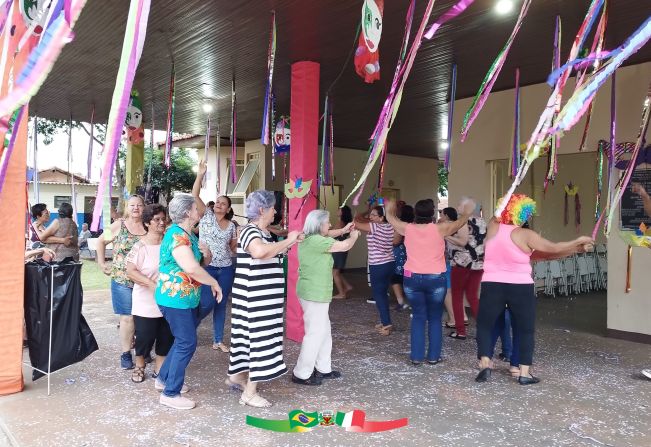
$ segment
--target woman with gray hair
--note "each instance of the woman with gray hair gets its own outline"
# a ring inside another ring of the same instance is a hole
[[[250,223],[242,228],[238,237],[236,273],[232,294],[231,333],[231,345],[227,384],[243,390],[239,404],[257,407],[270,407],[271,403],[257,393],[257,382],[272,380],[286,373],[287,369],[283,359],[283,307],[285,298],[282,254],[299,240],[300,231],[290,231],[284,241],[274,243],[268,228],[274,219],[275,211],[275,197],[271,191],[259,190],[248,195],[245,205],[245,212]]]
[[[303,385],[320,385],[323,379],[335,379],[341,377],[341,373],[331,368],[332,339],[331,334],[331,326],[328,313],[333,291],[332,271],[333,263],[332,253],[346,252],[352,248],[361,233],[353,229],[352,222],[341,229],[330,230],[329,212],[324,210],[313,210],[307,215],[303,230],[305,237],[299,248],[299,276],[296,291],[302,308],[305,332],[296,366],[293,371],[292,382]],[[334,239],[350,232],[350,238],[339,241]]]
[[[167,230],[161,243],[159,273],[155,294],[155,298],[162,314],[167,321],[174,337],[174,342],[163,364],[155,381],[155,388],[162,391],[159,403],[177,409],[193,409],[195,402],[182,396],[188,389],[184,384],[186,369],[196,349],[197,343],[197,335],[196,331],[199,320],[199,308],[201,289],[201,283],[210,286],[218,303],[222,300],[222,292],[218,282],[199,265],[203,255],[204,263],[210,263],[210,251],[205,245],[199,246],[198,238],[191,230],[201,218],[194,197],[188,194],[177,194],[169,204],[169,214],[173,223]]]

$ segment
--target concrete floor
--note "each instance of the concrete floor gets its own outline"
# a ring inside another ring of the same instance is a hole
[[[239,394],[223,384],[228,356],[211,350],[211,329],[207,320],[200,328],[200,344],[189,369],[188,381],[199,407],[187,413],[161,407],[151,377],[141,384],[131,383],[130,372],[119,370],[116,319],[111,310],[108,292],[87,293],[83,310],[102,348],[84,361],[52,376],[52,396],[46,396],[46,378],[30,383],[31,372],[25,369],[26,387],[23,393],[0,398],[0,444],[27,446],[222,446],[448,446],[651,446],[651,382],[640,379],[639,368],[651,366],[650,346],[604,338],[606,308],[604,293],[571,298],[540,298],[535,372],[543,381],[535,386],[521,387],[508,376],[501,361],[489,384],[476,384],[475,341],[444,340],[444,362],[436,366],[413,367],[409,363],[409,312],[394,313],[397,332],[388,338],[377,335],[372,328],[377,318],[375,307],[364,302],[368,292],[363,275],[353,276],[359,292],[352,299],[335,302],[331,308],[334,341],[333,364],[344,373],[344,378],[318,387],[300,387],[291,383],[288,375],[262,386],[260,391],[276,405],[269,409],[255,409],[238,405]],[[370,420],[409,418],[409,426],[395,431],[373,434],[349,433],[338,427],[317,427],[310,433],[285,434],[268,432],[245,425],[245,415],[285,420],[288,411],[299,408],[309,411],[363,409]],[[285,359],[290,368],[294,366],[300,345],[287,341]]]

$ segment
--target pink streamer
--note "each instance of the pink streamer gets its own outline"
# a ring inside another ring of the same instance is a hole
[[[456,17],[464,11],[469,6],[475,1],[473,0],[461,0],[451,8],[438,19],[429,29],[424,36],[427,40],[431,39],[439,28],[448,21]]]
[[[19,131],[20,126],[25,108],[23,105],[20,109],[15,119],[10,139],[9,144],[2,153],[0,160],[0,195],[2,191],[5,180],[6,174],[8,167],[14,148],[17,135]]]

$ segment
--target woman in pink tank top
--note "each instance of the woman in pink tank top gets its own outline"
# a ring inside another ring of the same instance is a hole
[[[536,299],[531,264],[531,260],[554,259],[562,258],[573,254],[592,250],[594,242],[590,237],[583,236],[568,242],[553,243],[543,238],[537,233],[529,229],[521,228],[536,211],[536,203],[526,195],[515,194],[510,199],[501,216],[490,221],[485,244],[485,257],[477,326],[478,352],[481,370],[475,380],[479,382],[486,382],[491,376],[491,359],[493,354],[492,333],[499,316],[508,308],[512,316],[514,329],[519,336],[520,342],[519,351],[520,365],[518,381],[521,385],[537,384],[540,380],[530,374],[534,347],[534,331]]]
[[[412,307],[411,334],[411,363],[417,367],[426,361],[430,364],[437,364],[441,359],[442,329],[441,320],[443,304],[447,289],[444,237],[453,234],[465,225],[475,207],[475,203],[470,200],[463,204],[463,213],[457,221],[434,223],[435,209],[433,200],[419,200],[414,207],[415,223],[406,223],[397,218],[395,211],[395,201],[385,201],[386,217],[397,233],[404,236],[407,258],[404,268],[404,291]],[[425,354],[425,335],[426,324],[429,344],[426,356]]]

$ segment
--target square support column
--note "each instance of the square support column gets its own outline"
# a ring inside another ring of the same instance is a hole
[[[296,230],[301,231],[307,214],[316,208],[316,183],[318,152],[319,89],[320,64],[314,62],[302,61],[292,64],[291,85],[291,107],[290,111],[291,127],[290,167],[289,174],[290,181],[300,177],[305,181],[313,180],[311,193],[304,202],[302,198],[290,199],[289,206],[288,227],[290,231]],[[301,342],[304,334],[303,317],[302,309],[296,293],[296,286],[298,278],[298,248],[294,247],[289,251],[288,268],[286,334],[288,338],[294,341]]]

